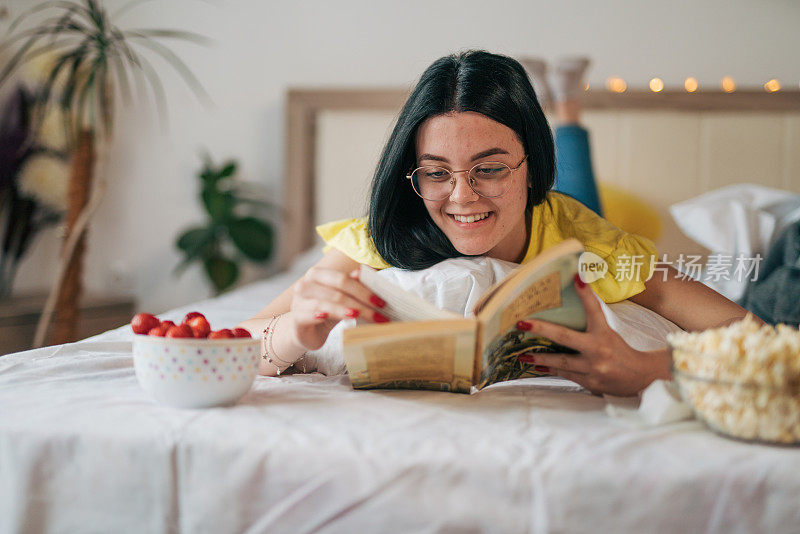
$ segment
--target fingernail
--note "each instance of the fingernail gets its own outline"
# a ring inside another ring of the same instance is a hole
[[[527,364],[535,363],[534,360],[534,356],[529,354],[525,354],[518,356],[518,360],[523,363],[529,363]]]
[[[315,313],[314,314],[314,318],[322,320],[323,319],[327,319],[328,317],[328,313],[326,312],[317,312]]]
[[[574,279],[579,288],[584,288],[586,285],[586,283],[581,279],[579,274],[576,273],[574,276]]]
[[[377,312],[375,312],[373,318],[375,322],[379,323],[383,323],[390,322],[389,318]]]
[[[385,307],[386,303],[385,301],[376,295],[371,295],[369,299],[370,303],[380,308],[381,308]]]
[[[356,318],[360,316],[360,311],[356,309],[350,308],[349,307],[346,311],[345,315],[348,317],[352,318]]]
[[[534,367],[535,372],[536,371],[546,373],[550,373],[550,368],[546,366],[536,365]]]
[[[532,329],[532,323],[525,321],[519,321],[515,324],[518,330],[529,331]]]

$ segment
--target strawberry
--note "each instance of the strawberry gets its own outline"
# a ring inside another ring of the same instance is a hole
[[[235,337],[234,333],[229,329],[222,329],[217,331],[213,331],[208,335],[208,339],[229,339]]]
[[[168,331],[169,327],[176,326],[174,322],[170,320],[166,320],[161,322],[161,325],[165,325],[167,328]]]
[[[205,318],[205,316],[199,312],[193,311],[188,313],[187,313],[183,319],[183,323],[189,324],[192,319],[196,317],[200,317]]]
[[[165,337],[178,338],[192,338],[193,334],[192,330],[190,326],[185,324],[170,327],[167,331]]]
[[[194,338],[206,338],[211,331],[211,328],[209,323],[205,317],[201,315],[198,315],[182,323],[190,326],[193,332]]]
[[[152,336],[164,337],[167,331],[170,327],[162,324],[160,325],[155,327],[150,330],[147,334],[147,335]]]
[[[236,338],[252,338],[252,336],[249,331],[243,328],[233,328],[233,333]]]
[[[131,322],[131,326],[134,333],[139,334],[146,334],[153,328],[159,325],[160,323],[159,319],[150,314],[145,313],[141,313],[134,316]]]

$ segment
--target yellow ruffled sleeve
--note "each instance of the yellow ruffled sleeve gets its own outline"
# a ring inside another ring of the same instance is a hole
[[[645,237],[624,232],[577,201],[568,196],[554,192],[550,192],[546,201],[534,208],[531,237],[537,237],[541,246],[535,247],[533,242],[530,244],[526,259],[557,243],[570,238],[577,238],[584,246],[586,251],[598,255],[608,266],[608,270],[602,278],[591,283],[592,290],[606,303],[612,303],[624,300],[642,292],[645,287],[645,281],[651,277],[655,266],[657,250],[653,242]]]
[[[369,231],[366,217],[362,217],[331,222],[317,226],[316,230],[326,243],[325,253],[333,247],[359,263],[368,265],[376,269],[382,269],[390,267],[377,252]]]

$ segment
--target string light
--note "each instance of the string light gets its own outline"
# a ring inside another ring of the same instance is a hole
[[[649,85],[651,91],[655,92],[659,92],[663,90],[664,88],[664,84],[662,79],[656,77],[650,80]]]
[[[627,83],[622,78],[615,76],[609,76],[605,82],[605,86],[608,91],[618,93],[624,93],[627,89]],[[722,90],[727,93],[734,93],[737,89],[737,84],[733,77],[726,75],[720,79],[720,86]],[[653,92],[657,93],[665,90],[665,84],[663,80],[657,76],[649,80],[649,89]],[[687,92],[693,93],[699,90],[699,81],[694,77],[687,77],[684,81],[684,87]],[[763,85],[764,90],[769,93],[780,91],[782,87],[778,79],[772,78]],[[583,89],[588,92],[591,86],[587,82]],[[800,82],[797,87],[800,88]]]
[[[732,77],[728,76],[724,76],[721,81],[721,87],[725,93],[733,93],[736,89],[736,84]]]
[[[622,79],[618,77],[609,77],[606,81],[606,86],[608,90],[614,92],[618,93],[622,93],[626,91],[627,87],[626,82]]]
[[[772,79],[770,80],[764,84],[764,88],[767,92],[771,92],[770,93],[779,91],[781,88],[779,81],[776,79]]]
[[[590,89],[590,85],[588,82],[585,86],[585,91],[589,91]]]

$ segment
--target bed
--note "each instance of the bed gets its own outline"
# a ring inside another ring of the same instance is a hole
[[[606,415],[606,399],[590,395],[572,382],[555,378],[537,378],[497,384],[472,395],[409,391],[353,391],[346,375],[300,374],[259,378],[235,407],[181,411],[152,403],[137,384],[132,366],[131,333],[124,327],[71,344],[0,356],[0,532],[572,532],[588,530],[622,532],[797,532],[800,524],[800,449],[748,444],[718,437],[693,420],[648,428]],[[159,315],[177,321],[189,310],[202,310],[213,324],[233,324],[251,315],[278,294],[320,256],[313,237],[313,222],[358,214],[362,207],[353,192],[338,198],[325,186],[340,178],[323,173],[338,167],[332,156],[357,158],[347,164],[368,166],[375,149],[350,153],[334,143],[346,126],[351,146],[379,146],[374,131],[384,135],[404,95],[400,90],[292,91],[287,97],[287,204],[292,215],[283,231],[282,254],[286,272],[218,297]],[[697,127],[698,137],[685,141],[678,136],[691,121],[720,120],[722,137],[736,121],[764,121],[765,128],[744,128],[762,139],[776,120],[780,126],[777,147],[796,147],[800,134],[797,94],[769,100],[758,94],[734,96],[724,107],[719,102],[730,95],[706,95],[698,102],[667,94],[668,107],[648,94],[596,95],[587,100],[598,172],[606,180],[616,174],[634,189],[635,166],[622,157],[622,141],[609,141],[600,132],[603,127],[630,129],[627,148],[638,146],[651,157],[650,176],[663,177],[665,160],[655,148],[646,149],[634,126],[657,117],[668,124],[652,128],[662,142],[674,138],[685,145],[721,143],[708,125]],[[783,168],[747,179],[796,191],[800,155],[788,149],[773,155]],[[685,199],[706,189],[742,180],[743,176],[726,174],[718,184],[714,165],[740,166],[737,153],[721,150],[721,158],[696,155],[697,169],[713,177],[704,186],[680,193]],[[661,211],[678,199],[667,184],[659,183],[643,193]],[[698,246],[665,229],[665,247],[682,253]],[[352,188],[363,190],[365,175]],[[638,400],[614,401],[635,406]]]

